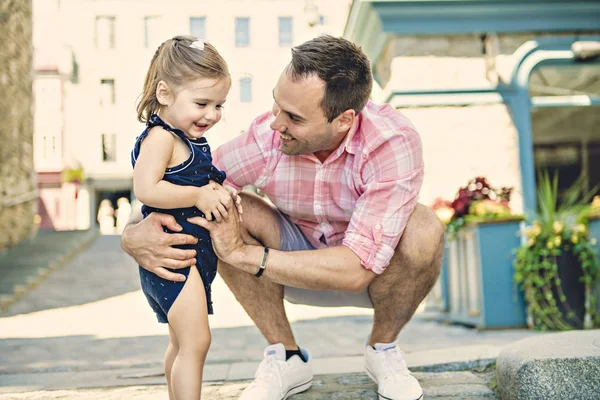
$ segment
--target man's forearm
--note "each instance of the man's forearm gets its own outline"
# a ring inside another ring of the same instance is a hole
[[[355,292],[364,290],[376,275],[362,266],[357,255],[345,245],[323,249],[288,252],[270,249],[268,258],[263,276],[279,284],[301,288],[321,290],[334,290]],[[227,258],[226,262],[253,275],[258,271],[263,253],[263,246],[246,245]]]

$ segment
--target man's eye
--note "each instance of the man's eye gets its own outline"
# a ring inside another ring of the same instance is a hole
[[[290,114],[289,115],[290,120],[295,122],[296,120],[297,122],[297,119],[294,115]]]

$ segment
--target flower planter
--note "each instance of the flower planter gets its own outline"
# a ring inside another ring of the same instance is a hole
[[[598,253],[598,257],[600,258],[600,216],[596,216],[598,217],[590,218],[589,223],[589,233],[590,237],[596,238],[596,249]],[[596,303],[597,313],[600,313],[600,279],[596,287]]]
[[[573,327],[579,329],[583,328],[583,324],[585,313],[585,284],[580,280],[583,275],[583,271],[579,261],[574,254],[569,251],[563,251],[557,259],[558,275],[561,281],[561,290],[566,299],[565,303],[558,301],[558,307],[567,322]],[[555,299],[560,298],[557,289],[553,287],[552,291]],[[568,317],[569,312],[575,313],[572,317]]]
[[[454,239],[448,240],[444,262],[447,284],[442,278],[442,285],[447,287],[446,294],[448,307],[447,320],[480,328],[496,328],[521,327],[526,325],[525,305],[522,292],[518,290],[513,280],[513,250],[519,246],[521,240],[519,235],[521,220],[492,221],[488,223],[480,223],[468,226],[460,230]]]

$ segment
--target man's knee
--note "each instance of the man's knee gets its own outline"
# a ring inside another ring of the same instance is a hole
[[[443,249],[444,233],[445,229],[443,224],[431,209],[421,204],[417,204],[414,211],[409,218],[403,237],[409,240],[412,245],[429,254],[437,254],[442,247]]]
[[[424,271],[429,271],[437,276],[440,269],[444,243],[444,226],[439,219],[431,209],[418,203],[410,217],[400,242],[396,250],[399,254],[402,264],[409,264],[413,268]]]
[[[243,240],[249,244],[257,244],[257,241],[263,245],[273,248],[280,248],[280,240],[279,223],[273,207],[263,198],[253,193],[245,192],[241,192],[242,206],[243,210],[241,232]]]

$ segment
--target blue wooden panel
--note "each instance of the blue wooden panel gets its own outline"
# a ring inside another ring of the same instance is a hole
[[[525,304],[522,292],[518,290],[513,280],[514,269],[513,264],[514,257],[513,251],[520,246],[519,227],[520,222],[508,222],[510,223],[484,224],[478,227],[478,236],[481,261],[481,292],[483,301],[482,308],[482,327],[493,328],[525,326],[526,322]]]
[[[449,299],[448,276],[448,251],[447,249],[448,239],[445,239],[444,251],[443,256],[440,278],[442,288],[443,308],[445,311],[449,311]]]

